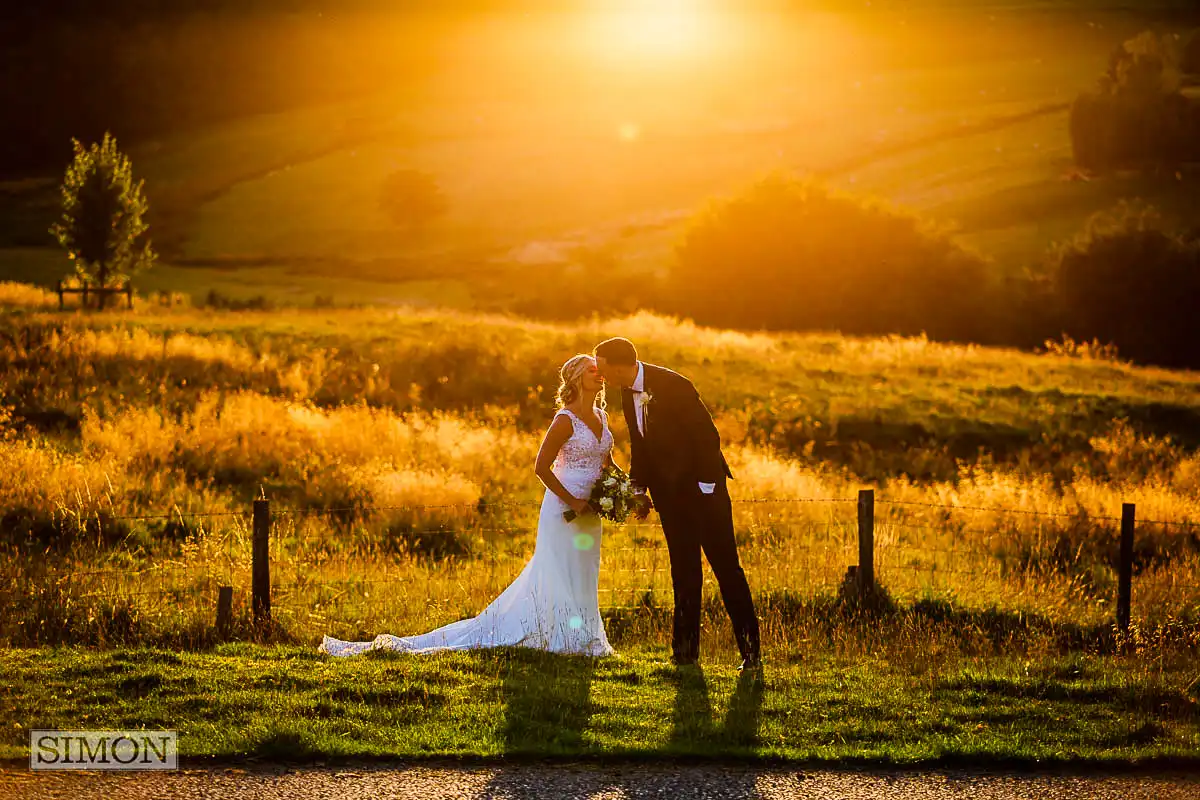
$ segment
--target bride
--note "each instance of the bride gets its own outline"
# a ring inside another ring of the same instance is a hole
[[[544,437],[536,460],[535,471],[547,489],[542,503],[534,553],[516,580],[476,617],[455,622],[424,634],[402,637],[382,633],[371,642],[347,642],[325,636],[319,650],[334,656],[351,656],[376,648],[416,653],[508,646],[522,646],[555,652],[597,656],[613,654],[598,610],[598,581],[601,539],[601,519],[589,508],[587,499],[604,466],[611,463],[612,438],[604,405],[604,384],[591,355],[576,355],[562,366],[557,401],[559,409]],[[578,514],[569,524],[563,516],[569,508]]]

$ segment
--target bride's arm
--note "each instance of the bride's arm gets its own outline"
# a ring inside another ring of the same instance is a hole
[[[535,463],[535,473],[548,490],[557,496],[572,509],[581,514],[587,506],[587,500],[574,497],[563,485],[552,471],[552,466],[560,450],[570,438],[573,432],[572,422],[565,416],[559,415],[554,420],[543,439]]]
[[[603,460],[603,466],[607,468],[617,466],[613,456],[614,448],[610,446]],[[599,409],[604,426],[608,426],[609,420],[607,412],[603,409]]]

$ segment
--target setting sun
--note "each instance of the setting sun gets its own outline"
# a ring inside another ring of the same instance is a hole
[[[586,16],[584,33],[589,46],[597,55],[629,65],[646,65],[701,57],[712,50],[718,39],[719,26],[715,24],[714,12],[698,0],[658,0],[634,7],[624,5],[614,8],[598,9]]]

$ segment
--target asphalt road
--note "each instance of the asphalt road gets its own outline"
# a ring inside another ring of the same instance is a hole
[[[965,798],[984,800],[1087,798],[1091,800],[1195,800],[1200,798],[1200,773],[1139,776],[1111,774],[1039,774],[961,770],[916,771],[912,772],[802,770],[768,767],[630,765],[542,765],[491,767],[405,767],[221,768],[152,773],[38,772],[11,768],[0,771],[0,798],[27,800],[114,798],[180,800],[219,798],[231,800],[282,800],[371,798],[504,800],[521,798],[631,800],[696,798],[700,800],[878,798],[911,800]]]

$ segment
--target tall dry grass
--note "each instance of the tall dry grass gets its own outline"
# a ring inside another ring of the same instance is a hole
[[[324,414],[309,408],[292,414],[281,400],[262,413],[264,398],[240,398],[224,411],[241,410],[233,431],[263,426],[261,442],[286,444],[262,449],[272,460],[241,459],[250,449],[205,449],[209,437],[182,423],[137,414],[85,428],[85,452],[78,460],[27,457],[25,471],[12,470],[13,480],[60,486],[57,505],[84,522],[112,507],[117,487],[154,474],[180,474],[178,486],[213,487],[212,476],[198,482],[186,470],[200,454],[225,467],[298,470],[328,457],[341,466],[307,490],[332,492],[307,505],[277,501],[272,560],[278,618],[297,636],[368,636],[384,630],[413,632],[478,612],[515,576],[532,550],[538,488],[527,469],[536,437],[452,418],[403,421],[363,409]],[[878,578],[897,599],[941,598],[967,608],[997,608],[1070,624],[1101,625],[1111,616],[1115,585],[1111,556],[1116,534],[1117,486],[1078,505],[1049,483],[994,475],[966,476],[959,485],[878,487],[876,539]],[[833,595],[857,557],[855,491],[864,485],[818,466],[806,466],[755,447],[731,447],[738,532],[744,564],[758,597]],[[246,501],[225,494],[210,497],[214,511],[242,511],[237,517],[178,518],[188,526],[135,551],[116,541],[94,549],[86,537],[37,578],[45,585],[70,586],[71,596],[104,603],[130,599],[146,630],[179,624],[179,608],[192,626],[210,619],[217,585],[238,586],[238,604],[248,603],[250,552]],[[608,609],[640,609],[655,621],[636,635],[663,638],[670,625],[656,610],[670,604],[669,564],[661,531],[652,525],[609,526],[603,545],[602,603]],[[1147,550],[1136,583],[1135,616],[1148,622],[1194,617],[1200,596],[1200,559],[1179,528],[1152,532],[1143,527],[1156,551]],[[766,603],[767,627],[778,644],[792,636],[782,608]],[[1181,495],[1168,508],[1175,522],[1200,519],[1197,497]],[[499,491],[491,470],[498,462],[514,470],[508,492]],[[90,486],[115,474],[119,483],[83,502]],[[140,425],[153,433],[133,441],[119,435]],[[482,485],[490,485],[496,507],[480,506]],[[361,446],[372,419],[379,448]],[[2,453],[7,459],[29,444],[12,442]],[[70,578],[84,567],[115,571]],[[726,638],[719,613],[710,622]],[[281,454],[305,454],[284,464]],[[493,450],[506,439],[514,450]],[[380,450],[393,460],[382,466]]]
[[[0,308],[11,309],[49,309],[57,306],[57,295],[40,287],[22,283],[3,280],[0,284]]]
[[[217,585],[233,585],[239,614],[248,614],[250,500],[264,494],[272,501],[276,616],[292,634],[312,640],[324,632],[347,637],[422,630],[478,611],[514,577],[530,554],[541,488],[531,469],[561,359],[614,331],[633,336],[649,359],[677,365],[696,380],[714,408],[736,479],[731,485],[742,557],[772,642],[792,647],[799,639],[795,615],[835,596],[857,553],[856,493],[864,487],[876,490],[877,573],[894,598],[1078,626],[1103,626],[1112,616],[1117,519],[1123,502],[1138,503],[1138,530],[1134,614],[1140,624],[1159,625],[1200,616],[1200,459],[1190,444],[1131,422],[1093,417],[1116,397],[1169,409],[1186,422],[1198,376],[1099,361],[934,344],[920,337],[861,340],[831,335],[781,336],[715,331],[648,314],[570,326],[439,312],[216,313],[157,308],[92,315],[36,315],[5,319],[0,436],[0,509],[6,546],[0,584],[12,613],[0,634],[7,641],[101,640],[106,636],[210,635]],[[660,529],[610,525],[604,540],[601,599],[620,635],[663,639],[669,630],[670,570]],[[1006,456],[997,450],[955,459],[940,443],[979,420],[1026,443]],[[709,625],[722,646],[732,645],[709,583]],[[877,437],[890,425],[934,440]],[[618,460],[626,459],[625,433],[617,413]]]

